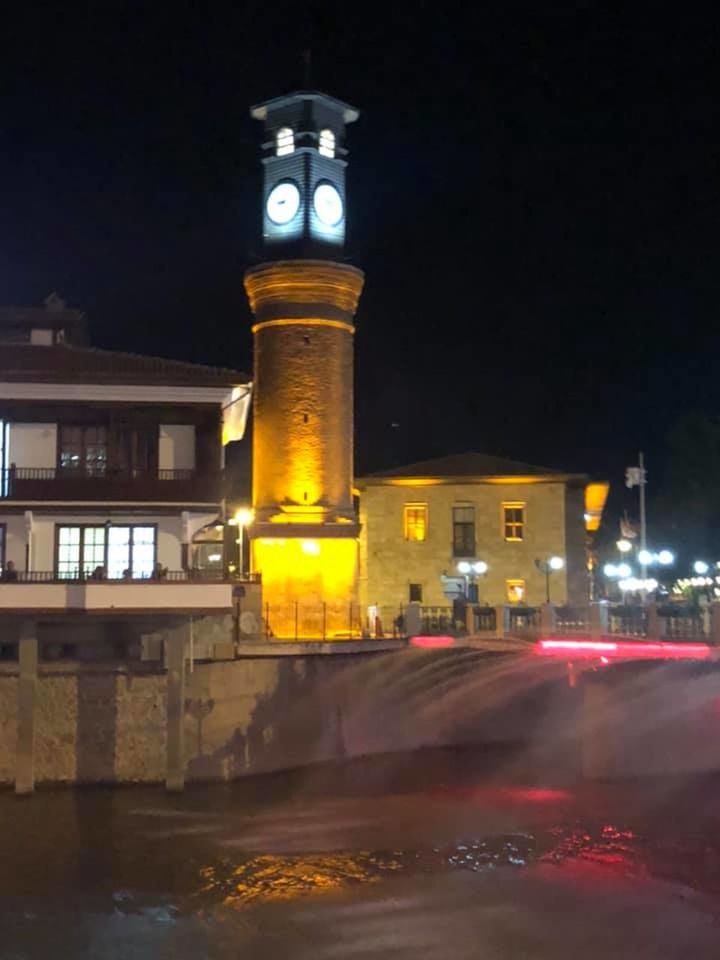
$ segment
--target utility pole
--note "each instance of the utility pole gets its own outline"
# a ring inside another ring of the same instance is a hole
[[[641,556],[644,560],[647,554],[646,500],[645,492],[646,480],[646,475],[644,465],[644,456],[641,451],[638,456],[638,463],[640,475],[639,480],[640,527],[640,542]],[[641,577],[644,582],[647,578],[647,564],[641,562]]]

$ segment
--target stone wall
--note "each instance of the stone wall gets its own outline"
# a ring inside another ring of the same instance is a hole
[[[577,512],[577,523],[566,523],[566,499],[564,483],[454,483],[412,486],[378,482],[367,484],[361,495],[360,507],[361,537],[360,546],[361,566],[360,570],[361,602],[393,610],[409,601],[409,584],[414,583],[422,586],[422,602],[427,605],[445,605],[449,603],[442,590],[441,573],[456,575],[456,560],[452,554],[452,507],[472,504],[475,508],[476,538],[476,557],[490,564],[488,572],[479,582],[480,600],[494,606],[507,602],[506,580],[517,579],[526,581],[526,601],[533,605],[545,602],[545,576],[535,565],[535,559],[558,555],[567,559],[571,579],[584,576],[584,543],[582,503],[571,498],[570,504]],[[406,542],[403,527],[403,509],[406,502],[427,504],[428,524],[424,542]],[[525,530],[522,542],[505,542],[502,505],[505,501],[525,503]],[[551,587],[553,603],[567,602],[567,570],[552,573]],[[585,594],[581,594],[574,602],[582,602]]]
[[[187,780],[223,779],[364,754],[396,751],[466,740],[521,741],[536,724],[533,704],[509,714],[475,709],[484,703],[472,684],[485,673],[476,653],[465,651],[406,651],[383,653],[245,657],[234,661],[198,664],[186,674],[184,731]],[[167,674],[160,669],[130,670],[93,664],[60,666],[40,664],[35,711],[35,779],[39,782],[164,782],[166,771],[167,715]],[[13,783],[15,771],[17,667],[5,664],[0,672],[0,783]],[[458,678],[466,677],[469,683],[461,697],[457,690]],[[510,700],[503,694],[498,710]]]

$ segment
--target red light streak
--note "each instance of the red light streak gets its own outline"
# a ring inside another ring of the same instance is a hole
[[[692,643],[626,641],[600,641],[565,639],[540,640],[535,646],[535,652],[542,656],[556,656],[566,658],[571,654],[576,658],[590,658],[599,657],[602,662],[621,659],[708,659],[715,656],[713,649],[706,644]]]
[[[455,642],[454,638],[450,636],[429,636],[420,635],[411,637],[409,642],[411,646],[428,649],[445,648],[454,646]]]

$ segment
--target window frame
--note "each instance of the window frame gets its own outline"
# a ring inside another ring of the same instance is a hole
[[[128,528],[132,531],[136,528],[153,528],[153,551],[152,568],[157,564],[158,554],[158,522],[153,522],[127,524],[127,523],[55,523],[53,570],[53,577],[58,580],[82,580],[87,579],[89,575],[82,572],[84,565],[85,537],[85,529],[105,528],[102,565],[108,572],[108,554],[109,542],[108,529],[113,528]],[[60,533],[61,529],[80,529],[80,536],[78,570],[78,577],[60,577],[59,562]],[[130,566],[132,570],[132,550],[133,546],[131,538],[129,552]],[[114,582],[122,578],[112,577],[107,577]]]
[[[285,125],[277,129],[274,136],[275,156],[278,157],[289,156],[295,152],[295,131],[292,127]]]
[[[501,505],[501,532],[504,542],[509,543],[521,543],[525,541],[525,533],[527,522],[527,505],[526,501],[517,501],[503,501]],[[509,520],[506,513],[510,510],[519,510],[523,512],[520,520]],[[516,529],[519,528],[519,536]],[[510,534],[507,532],[511,530]]]
[[[58,428],[56,459],[56,468],[58,476],[69,477],[98,478],[106,477],[108,473],[108,463],[110,447],[109,438],[109,430],[105,424],[91,424],[59,423]],[[63,438],[64,431],[79,431],[80,437],[78,446],[79,450],[79,463],[77,468],[63,464],[63,454],[72,444],[64,443]],[[95,467],[99,463],[103,464],[102,470],[88,468],[88,449],[93,448],[103,448],[105,452],[104,458],[94,458],[92,462]],[[101,431],[104,435],[104,443],[99,443],[96,437],[90,439],[88,435],[90,431]]]
[[[318,136],[318,153],[322,156],[326,157],[330,159],[335,159],[337,148],[337,136],[332,128],[327,127],[320,129]]]
[[[422,604],[423,602],[423,595],[424,591],[423,587],[423,583],[415,582],[412,583],[408,582],[408,603],[416,602]],[[420,595],[416,598],[412,595],[415,593]]]
[[[516,604],[520,605],[527,602],[527,582],[525,578],[516,578],[505,578],[505,590],[506,602],[510,604]],[[510,592],[513,587],[522,587],[522,599],[511,599],[511,595]]]
[[[423,543],[427,541],[429,525],[429,511],[427,502],[415,501],[412,501],[403,503],[403,536],[405,541],[411,543]],[[419,510],[423,511],[424,520],[423,533],[422,537],[415,537],[409,536],[410,525],[409,520],[409,514],[413,511]]]
[[[477,542],[477,513],[475,503],[457,503],[452,505],[451,510],[452,536],[452,554],[453,558],[474,558],[476,554]],[[464,533],[463,537],[462,550],[459,549],[458,539],[456,533],[456,529],[461,527],[465,529],[470,528],[472,532],[471,545],[472,549],[468,551],[466,548],[470,541]],[[473,517],[472,521],[459,521],[455,519],[457,510],[472,510]]]

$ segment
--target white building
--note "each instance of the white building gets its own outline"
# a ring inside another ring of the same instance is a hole
[[[214,529],[223,515],[223,443],[243,437],[251,387],[248,377],[235,371],[86,347],[84,316],[53,296],[42,309],[0,309],[0,612],[19,613],[104,610],[189,611],[229,610],[232,586],[224,576],[222,531]]]

